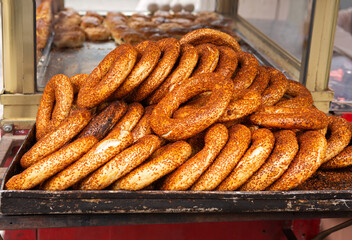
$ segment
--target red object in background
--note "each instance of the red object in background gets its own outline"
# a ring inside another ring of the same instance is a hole
[[[337,81],[342,82],[344,74],[344,70],[341,68],[340,68],[336,70],[332,70],[330,73],[330,78],[332,78],[332,79]]]
[[[342,116],[342,118],[346,119],[347,121],[352,122],[352,113],[343,113]]]
[[[36,240],[37,238],[37,233],[36,229],[28,229],[26,230],[6,230],[4,235],[4,239],[13,240]]]
[[[5,231],[4,240],[74,240],[78,239],[91,240],[147,240],[212,240],[216,239],[227,240],[274,240],[284,240],[289,239],[285,235],[283,230],[289,227],[294,234],[297,240],[309,240],[319,233],[320,227],[320,220],[278,220],[276,221],[255,221],[233,222],[197,223],[167,224],[138,225],[116,226],[87,227],[71,228],[38,229],[36,230],[11,230]]]

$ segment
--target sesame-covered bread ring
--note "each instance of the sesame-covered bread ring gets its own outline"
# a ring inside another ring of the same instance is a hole
[[[261,96],[258,92],[251,90],[246,89],[241,91],[237,96],[233,95],[232,99],[222,115],[218,120],[220,122],[226,122],[236,120],[244,117],[256,111],[260,107],[261,103]],[[209,98],[209,93],[207,93],[202,95],[202,96],[191,101],[184,106],[178,109],[173,115],[174,118],[182,118],[187,116],[191,114],[195,111],[203,106],[208,102]]]
[[[107,187],[120,178],[127,174],[135,168],[144,162],[153,152],[161,146],[162,142],[161,138],[154,135],[147,135],[139,140],[133,145],[123,151],[116,156],[100,168],[84,179],[79,185],[78,189],[83,190],[92,190],[103,189]]]
[[[204,130],[217,121],[229,103],[233,93],[233,83],[231,79],[214,73],[206,73],[197,75],[186,80],[175,88],[169,93],[157,104],[152,113],[150,121],[153,131],[160,136],[169,140],[174,140],[187,139]],[[211,96],[206,104],[194,113],[184,118],[174,119],[172,115],[180,105],[195,96],[206,91],[211,91]]]
[[[269,86],[266,88],[262,94],[262,105],[265,106],[271,106],[276,104],[284,95],[287,90],[288,86],[288,82],[287,79],[283,73],[271,67],[266,67],[267,71],[269,72],[270,76]]]
[[[320,133],[316,131],[307,131],[298,136],[299,150],[293,161],[291,163],[289,167],[280,178],[276,181],[269,187],[265,190],[274,191],[282,191],[289,190],[299,185],[309,178],[321,165],[324,159],[327,147],[327,142],[324,136]]]
[[[148,105],[145,109],[144,114],[140,119],[136,125],[131,132],[133,137],[134,141],[135,142],[141,138],[147,135],[152,134],[152,130],[150,126],[150,117],[153,110],[155,106],[153,105],[149,106]]]
[[[131,132],[132,130],[137,124],[143,115],[144,113],[144,108],[141,103],[135,102],[130,104],[129,103],[126,114],[123,117],[115,126],[113,130],[119,129],[121,131],[127,131]]]
[[[199,74],[213,72],[217,66],[219,60],[219,56],[220,54],[218,49],[215,45],[211,44],[202,44],[195,47],[198,53],[199,57],[197,65],[192,74],[192,76]]]
[[[195,97],[191,100],[187,102],[188,103],[184,105],[175,111],[172,116],[174,117],[172,118],[179,118],[179,119],[187,117],[194,113],[200,108],[203,107],[208,102],[211,92],[206,92],[204,93],[199,95]]]
[[[341,152],[330,160],[325,163],[320,167],[323,169],[327,169],[344,168],[352,165],[352,146],[347,146],[349,147],[344,148]]]
[[[240,45],[238,43],[233,37],[228,34],[225,33],[217,30],[203,28],[205,29],[198,29],[188,33],[188,34],[184,35],[180,40],[181,45],[186,44],[198,45],[200,44],[207,43],[211,43],[215,45],[223,46],[227,46],[231,48],[235,51],[237,52],[241,51]]]
[[[92,119],[90,123],[86,126],[76,140],[69,144],[63,147],[32,165],[20,174],[14,176],[6,183],[7,189],[30,189],[34,187],[60,171],[78,159],[90,149],[95,144],[102,139],[105,135],[118,120],[122,116],[123,112],[119,111],[121,102],[114,102],[99,114]]]
[[[330,135],[327,139],[327,148],[326,155],[323,162],[327,162],[341,152],[349,143],[351,139],[351,132],[349,128],[349,124],[348,121],[340,117],[334,116],[328,116],[328,122],[329,120],[328,129],[329,133],[330,131]]]
[[[323,164],[320,168],[327,169],[342,168],[347,167],[352,165],[352,146],[350,145],[346,147],[341,151],[341,152],[331,159]],[[348,122],[349,127],[349,131],[351,132],[352,135],[352,122]]]
[[[124,44],[119,46],[109,53],[99,64],[91,73],[86,80],[86,82],[81,88],[78,94],[77,103],[78,106],[84,108],[91,108],[96,106],[100,103],[109,98],[109,97],[122,83],[129,74],[133,68],[137,59],[137,52],[133,46],[128,44]]]
[[[166,38],[158,41],[157,43],[162,53],[161,59],[159,61],[157,65],[151,73],[137,88],[132,94],[131,99],[134,101],[138,102],[143,100],[151,94],[154,90],[158,88],[163,81],[164,81],[171,71],[177,60],[180,52],[180,45],[179,41],[173,38]]]
[[[296,136],[294,132],[290,130],[282,130],[274,133],[275,139],[275,145],[273,150],[270,156],[257,172],[253,175],[251,177],[245,184],[241,186],[240,191],[258,191],[265,190],[269,186],[283,174],[289,166],[298,151],[298,142]]]
[[[267,106],[262,108],[250,116],[250,121],[255,124],[264,127],[270,128],[291,129],[297,129],[314,130],[321,129],[327,127],[328,123],[328,119],[325,113],[313,107],[309,108],[293,108],[273,106]]]
[[[146,79],[153,70],[158,63],[159,59],[160,59],[161,53],[160,49],[157,43],[150,41],[145,41],[140,43],[135,47],[139,54],[139,59],[134,67],[131,72],[121,86],[114,92],[112,97],[115,98],[120,99],[126,96],[140,84]]]
[[[258,73],[252,83],[248,88],[249,90],[253,90],[259,92],[257,93],[262,94],[267,86],[268,86],[270,78],[270,75],[266,68],[262,66],[259,66],[258,69]]]
[[[258,72],[259,65],[258,61],[255,56],[249,53],[240,51],[242,52],[237,53],[239,68],[236,72],[235,76],[233,80],[235,85],[235,89],[236,91],[240,91],[249,87],[252,83],[256,76]]]
[[[86,79],[89,75],[88,74],[80,73],[81,74],[77,74],[71,77],[70,80],[73,87],[74,93],[74,94],[78,93],[81,87],[85,83]]]
[[[99,141],[93,136],[85,136],[77,139],[71,143],[63,147],[44,158],[35,163],[29,167],[21,173],[12,177],[6,184],[7,189],[18,190],[22,190],[29,189],[33,188],[41,183],[58,172],[62,170],[78,159],[92,147],[92,146]]]
[[[86,110],[78,110],[66,118],[62,122],[55,130],[49,133],[42,138],[28,151],[21,157],[20,163],[23,168],[27,168],[60,148],[69,141],[75,136],[88,124],[91,119],[91,115],[90,111]]]
[[[220,53],[219,48],[212,44],[207,43],[209,44],[203,44],[196,46],[196,49],[198,53],[199,57],[197,65],[192,74],[192,77],[199,74],[213,72],[216,68],[218,64]],[[206,103],[208,94],[206,93],[200,96],[199,95],[199,100]],[[225,76],[225,72],[221,72],[217,73]]]
[[[206,133],[204,138],[205,143],[204,148],[184,163],[166,178],[161,188],[163,190],[185,190],[189,189],[192,185],[202,174],[210,165],[219,153],[226,143],[228,139],[228,130],[224,125],[220,124],[216,124],[209,128]]]
[[[255,130],[252,136],[252,142],[250,147],[243,156],[238,163],[231,173],[216,189],[220,191],[232,191],[237,189],[249,179],[264,163],[269,156],[274,146],[275,138],[272,132],[267,129],[263,128],[261,129]]]
[[[147,103],[150,105],[158,103],[165,95],[173,89],[176,85],[181,84],[182,81],[189,78],[197,64],[199,56],[196,48],[191,45],[187,44],[181,47],[181,56],[176,69],[172,71],[165,81],[147,98]]]
[[[155,157],[150,159],[144,164],[138,167],[134,170],[121,179],[115,187],[114,185],[114,189],[135,190],[139,190],[149,185],[162,177],[166,175],[174,170],[187,160],[191,153],[191,146],[187,143],[183,141],[176,141],[178,142],[171,143],[163,147],[162,151],[158,153]]]
[[[292,98],[281,100],[277,103],[276,102],[276,106],[289,107],[309,107],[313,106],[313,98],[309,90],[302,84],[296,81],[289,79],[287,79],[288,83],[288,87],[285,93],[285,95],[287,95]]]
[[[53,130],[57,128],[60,123],[69,115],[72,106],[74,95],[73,88],[69,78],[62,74],[57,74],[50,79],[45,88],[42,96],[36,118],[36,138],[37,140],[41,139],[44,135]]]
[[[191,189],[197,191],[212,190],[216,188],[230,173],[234,168],[243,155],[246,151],[251,141],[251,132],[245,125],[238,124],[229,128],[229,137],[228,141],[217,157],[207,170],[201,176],[194,184]]]
[[[218,48],[220,53],[219,60],[215,70],[214,71],[214,72],[224,76],[227,77],[232,77],[232,76],[235,71],[237,67],[238,62],[237,55],[235,51],[229,47],[223,46],[219,46]]]
[[[97,114],[82,131],[78,136],[78,138],[82,137],[91,136],[96,136],[97,139],[100,140],[113,129],[117,122],[119,122],[121,118],[125,115],[126,111],[126,108],[128,112],[127,104],[121,101],[113,101],[98,113]]]
[[[64,190],[78,182],[89,174],[97,169],[119,153],[131,144],[133,140],[131,133],[127,131],[121,131],[117,129],[111,133],[102,140],[93,146],[85,155],[65,169],[45,182],[41,188],[48,191],[53,191]]]
[[[262,101],[261,96],[257,91],[245,89],[237,96],[239,97],[233,97],[228,106],[225,110],[221,117],[219,119],[220,122],[230,121],[242,118],[256,111],[260,106]]]

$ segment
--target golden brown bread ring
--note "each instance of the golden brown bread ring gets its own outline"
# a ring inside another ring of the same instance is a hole
[[[84,179],[80,184],[78,189],[83,190],[92,190],[103,189],[107,187],[113,183],[118,179],[122,177],[144,162],[155,150],[161,146],[162,142],[160,138],[154,135],[147,135],[139,140],[133,145],[120,153],[100,168]]]
[[[220,54],[218,49],[215,45],[211,44],[202,44],[195,47],[198,53],[199,57],[197,65],[192,74],[192,76],[199,74],[213,72],[215,69],[218,63],[219,57]]]
[[[108,98],[120,85],[125,79],[133,68],[137,58],[137,52],[132,45],[124,44],[119,46],[108,54],[91,73],[86,80],[86,83],[83,85],[78,94],[77,105],[83,108],[91,108],[96,106]]]
[[[178,141],[173,143],[166,145],[163,149],[155,158],[151,158],[148,162],[138,167],[134,170],[121,179],[115,187],[115,189],[134,190],[139,190],[149,185],[155,181],[166,175],[171,172],[178,167],[187,160],[191,153],[191,148],[189,144],[183,141]]]
[[[207,131],[205,135],[205,144],[203,149],[201,150],[191,158],[189,159],[179,167],[165,179],[161,188],[163,190],[186,190],[190,188],[197,180],[208,167],[209,167],[226,143],[228,139],[228,130],[224,125],[220,124],[215,124],[214,126],[210,127]]]
[[[352,146],[348,146],[345,148],[337,155],[330,160],[324,163],[321,167],[323,169],[329,169],[344,168],[352,165]]]
[[[241,186],[240,191],[259,191],[264,190],[280,177],[286,170],[289,166],[298,151],[298,142],[296,136],[294,132],[290,130],[282,130],[274,133],[275,139],[275,145],[273,150],[271,154],[265,163],[261,167],[245,184]]]
[[[157,104],[152,113],[150,122],[152,128],[155,133],[168,140],[177,140],[189,138],[204,130],[214,123],[220,117],[230,101],[233,91],[233,83],[231,79],[222,76],[214,73],[206,73],[197,75],[186,80],[175,88],[169,93]],[[171,118],[172,114],[180,105],[196,95],[206,91],[211,91],[211,96],[205,106],[199,109],[194,113],[185,118],[179,119]]]
[[[131,133],[128,131],[117,131],[115,130],[112,135],[112,132],[102,140],[93,146],[85,155],[65,169],[56,175],[46,181],[41,187],[41,189],[49,191],[53,191],[64,190],[75,184],[92,172],[108,161],[131,144],[133,140]]]
[[[165,95],[173,89],[176,85],[181,84],[182,81],[189,78],[193,71],[197,63],[199,56],[197,50],[193,46],[186,44],[181,47],[181,56],[177,68],[173,71],[170,74],[167,78],[154,92],[154,93],[147,98],[147,103],[150,105],[158,103]]]
[[[57,128],[57,129],[49,133],[42,138],[28,151],[21,157],[20,163],[23,168],[27,168],[60,148],[68,142],[75,136],[88,124],[91,119],[91,115],[90,111],[86,110],[77,110],[72,114],[65,119]]]
[[[270,78],[270,75],[266,68],[262,66],[259,66],[258,69],[258,73],[252,83],[248,88],[249,90],[253,90],[259,92],[257,93],[262,94],[267,86],[268,86]]]
[[[218,63],[214,72],[224,76],[227,77],[232,77],[232,76],[235,71],[237,67],[238,61],[236,52],[232,49],[228,47],[224,46],[220,46],[218,47],[220,55]]]
[[[237,56],[238,60],[239,68],[236,72],[235,76],[233,80],[235,85],[235,89],[236,91],[240,91],[249,87],[252,83],[256,76],[258,72],[259,65],[258,61],[255,56],[249,53],[240,51],[242,52],[237,52]]]
[[[224,112],[219,119],[220,122],[223,122],[230,121],[242,118],[254,112],[260,107],[261,103],[261,96],[257,91],[245,89],[237,96],[239,97],[233,97]]]
[[[223,124],[228,128],[232,127],[237,124],[242,124],[246,123],[247,119],[247,117],[244,117],[242,118],[230,121],[224,122],[221,123]],[[249,128],[249,126],[247,125],[245,126]]]
[[[246,126],[238,124],[234,126],[229,129],[229,137],[228,141],[225,146],[217,157],[207,170],[208,171],[204,172],[194,185],[192,186],[191,190],[198,191],[203,190],[201,191],[207,190],[209,191],[215,189],[228,175],[233,169],[246,151],[250,143],[251,139],[251,132]]]
[[[94,136],[99,140],[101,140],[105,135],[111,131],[111,130],[115,125],[125,114],[130,108],[127,107],[126,103],[125,103],[121,101],[115,101],[108,104],[101,112],[96,115],[82,131],[79,135],[78,137]]]
[[[195,97],[189,101],[188,101],[186,105],[184,105],[175,111],[172,116],[173,118],[180,119],[187,117],[194,113],[200,108],[205,106],[207,103],[211,95],[210,94],[212,93],[208,92],[205,92]]]
[[[269,85],[264,91],[262,94],[262,105],[265,106],[271,106],[276,104],[284,95],[287,90],[288,86],[288,82],[287,79],[284,74],[277,70],[271,67],[266,67],[267,71],[269,71],[270,75],[270,78]]]
[[[327,139],[327,146],[326,155],[324,159],[324,163],[328,161],[340,153],[349,143],[351,139],[351,132],[349,128],[349,124],[348,121],[340,117],[334,116],[328,116],[328,131],[330,132],[330,136]]]
[[[231,36],[223,32],[217,30],[204,28],[202,29],[198,29],[191,32],[183,36],[180,40],[181,45],[186,44],[188,44],[197,45],[205,43],[211,43],[215,45],[223,46],[227,46],[231,48],[236,52],[242,51],[237,41]]]
[[[69,114],[72,106],[74,94],[73,88],[69,78],[62,74],[57,74],[50,79],[45,88],[42,96],[36,118],[36,138],[37,140],[41,139],[44,135],[53,130],[57,128],[58,126]]]
[[[85,137],[79,138],[73,142],[56,151],[44,158],[35,163],[29,167],[21,173],[12,177],[6,184],[7,189],[14,190],[22,190],[29,189],[33,188],[63,169],[79,158],[91,148],[98,140],[93,136],[87,136]]]
[[[298,136],[299,150],[293,161],[291,163],[289,167],[280,178],[265,190],[274,191],[282,191],[289,190],[299,185],[309,178],[322,164],[324,159],[327,147],[327,142],[324,136],[320,133],[316,131],[307,131]]]
[[[173,38],[166,38],[158,41],[157,43],[162,53],[162,56],[157,65],[152,72],[139,86],[132,94],[132,99],[138,102],[143,100],[150,95],[153,91],[159,87],[159,86],[165,79],[168,76],[176,62],[178,58],[180,50],[180,45],[179,41]]]
[[[276,105],[276,106],[289,107],[309,107],[313,106],[313,98],[310,92],[305,86],[300,83],[290,79],[287,79],[288,83],[288,87],[285,93],[285,95],[287,95],[291,97],[290,99],[279,101]]]
[[[328,123],[328,119],[326,114],[313,107],[311,108],[292,108],[273,106],[266,106],[261,109],[250,116],[250,121],[254,124],[264,127],[270,128],[291,129],[306,129],[304,130],[315,129],[313,130],[321,129],[327,127]]]
[[[121,120],[117,123],[113,129],[113,131],[127,131],[131,132],[132,130],[137,124],[144,113],[144,108],[140,103],[136,102],[135,102],[128,105],[128,108],[126,113]]]
[[[238,96],[233,95],[232,99],[227,107],[224,112],[218,120],[220,122],[225,122],[237,120],[249,115],[254,112],[260,107],[261,103],[261,96],[258,92],[251,90],[245,89],[238,94]],[[177,110],[173,115],[174,118],[183,118],[188,116],[198,109],[204,106],[209,100],[209,93],[206,93],[195,99],[191,101],[187,104]]]
[[[70,80],[71,83],[73,88],[74,94],[78,93],[81,87],[85,82],[86,80],[89,75],[88,74],[80,73],[81,74],[77,74],[71,77]]]
[[[136,48],[139,53],[139,59],[131,72],[121,86],[113,93],[113,97],[118,99],[122,98],[126,96],[131,92],[148,77],[158,63],[159,59],[160,59],[161,53],[159,46],[155,43],[151,41],[144,41],[137,45]]]
[[[274,146],[275,138],[273,134],[269,129],[262,128],[254,131],[252,135],[251,144],[249,148],[245,153],[236,166],[230,174],[216,189],[220,191],[232,191],[238,189],[242,185],[259,169],[269,156]]]
[[[133,137],[134,141],[135,142],[141,138],[147,135],[152,134],[152,130],[150,126],[150,116],[155,106],[153,105],[149,106],[148,105],[145,109],[144,114],[136,125],[131,132]]]
[[[204,148],[205,142],[205,135],[207,131],[207,129],[201,132],[202,133],[197,134],[186,140],[190,145],[192,148],[192,153],[190,157],[192,157]]]
[[[120,109],[120,102],[114,102],[103,111],[92,119],[90,123],[85,128],[77,139],[71,143],[63,147],[37,162],[29,167],[21,173],[12,177],[6,184],[7,189],[30,189],[34,187],[60,171],[78,159],[90,149],[95,144],[105,136],[105,135],[118,120],[122,115],[123,113]]]

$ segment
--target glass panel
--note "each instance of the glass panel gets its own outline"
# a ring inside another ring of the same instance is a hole
[[[245,19],[278,44],[285,49],[296,58],[301,61],[303,54],[309,26],[310,12],[311,1],[307,0],[239,0],[239,9],[238,11],[239,15]]]
[[[335,92],[334,99],[331,105],[331,111],[347,112],[352,112],[352,2],[348,0],[340,0],[340,9],[338,15],[335,37],[334,47],[334,51],[332,59],[329,81],[329,87]],[[352,120],[352,114],[350,113],[350,120]]]
[[[2,51],[2,47],[0,49],[0,81],[1,91],[2,93],[4,89],[3,72],[3,64],[2,59],[3,61]],[[0,119],[3,119],[3,106],[1,103],[0,108]],[[1,27],[0,32],[0,46],[2,46],[2,27]],[[2,12],[2,6],[0,2],[0,12]],[[2,25],[1,19],[2,19],[0,16],[0,26],[3,26]]]
[[[85,73],[89,74],[106,55],[116,47],[116,44],[111,37],[108,41],[90,41],[86,39],[82,44],[82,46],[74,48],[61,48],[52,43],[54,38],[52,35],[48,40],[47,46],[41,53],[37,66],[37,91],[43,91],[48,81],[56,74],[64,74],[70,77],[78,73]],[[161,6],[168,4],[173,7],[176,3],[180,3],[185,11],[187,5],[192,4],[194,5],[194,10],[201,11],[214,11],[216,3],[216,0],[161,0],[157,1],[153,0],[131,0],[127,1],[123,0],[64,0],[64,6],[68,8],[72,8],[80,14],[84,15],[86,11],[95,11],[103,16],[108,12],[122,12],[127,15],[140,11],[147,11],[147,6],[152,3],[156,3],[160,10]]]
[[[95,0],[65,0],[65,7],[71,7],[79,11],[135,11],[136,8],[138,4],[139,0],[127,0],[129,1],[123,0],[100,0],[99,3]]]
[[[172,6],[176,4],[181,4],[185,6],[189,4],[193,4],[195,11],[215,11],[216,0],[127,0],[129,1],[123,0],[100,0],[98,4],[96,0],[65,0],[65,6],[73,8],[80,11],[88,11],[86,10],[95,11],[120,11],[124,12],[129,11],[147,11],[147,6],[152,3],[158,4],[159,6],[166,5]]]

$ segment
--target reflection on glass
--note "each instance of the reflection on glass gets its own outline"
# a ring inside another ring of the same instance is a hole
[[[352,70],[352,2],[344,1],[340,1],[340,9],[338,14],[334,45],[334,50],[331,65],[329,82],[329,86],[334,92],[334,100],[331,104],[331,110],[334,111],[349,112],[350,119],[352,116]]]
[[[106,1],[106,0],[101,1],[91,0],[84,0],[84,4],[82,0],[65,0],[65,7],[71,7],[79,11],[134,11],[139,1],[140,0],[127,0],[129,1],[123,0],[110,0]]]
[[[310,6],[311,1],[307,0],[239,0],[239,15],[244,18],[265,34],[275,42],[285,49],[299,60],[301,60],[304,49],[310,16]]]

